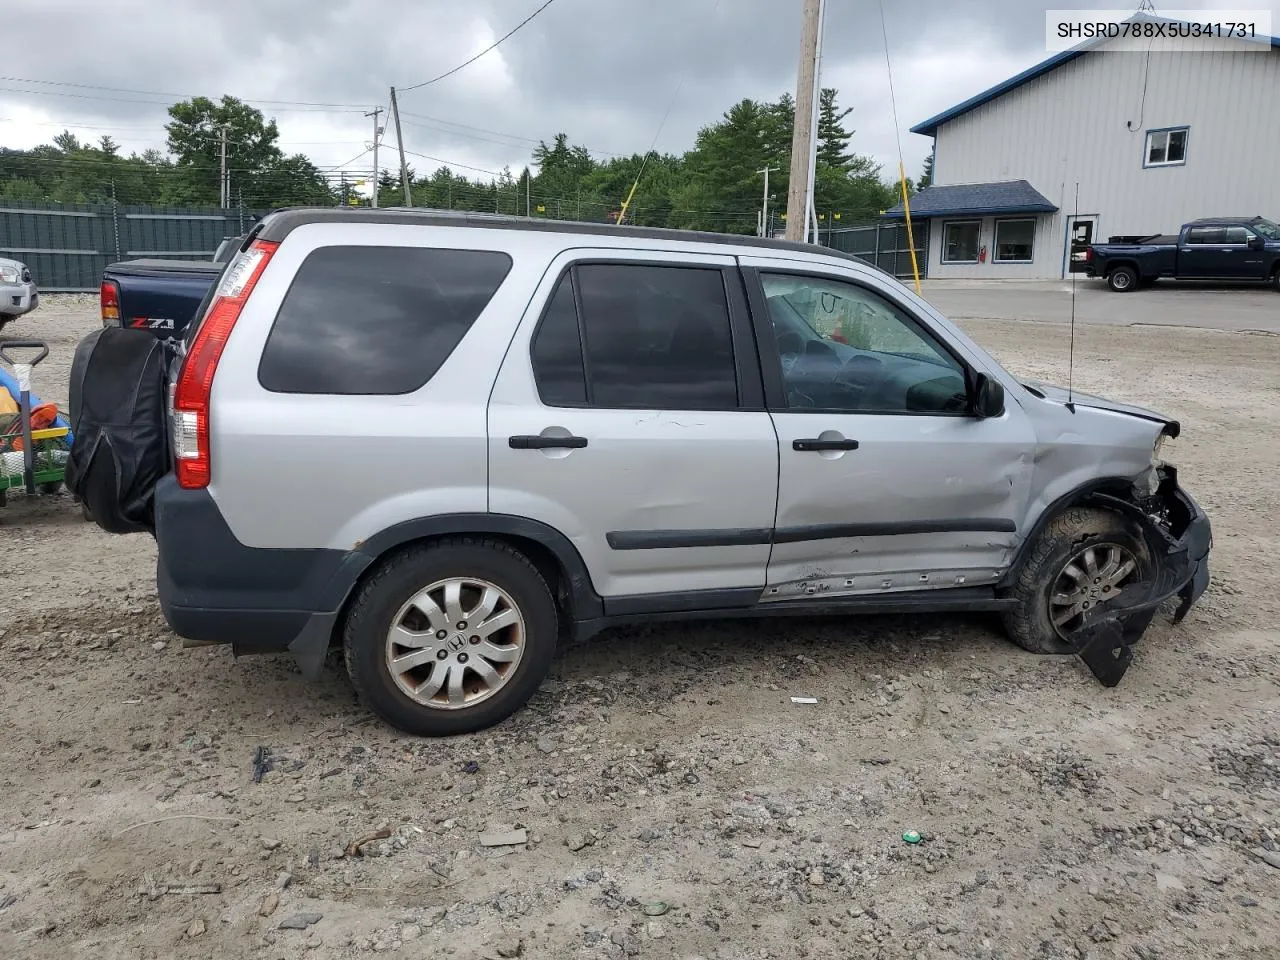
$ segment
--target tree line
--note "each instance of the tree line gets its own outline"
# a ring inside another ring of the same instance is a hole
[[[651,153],[598,158],[563,132],[537,144],[526,167],[468,176],[443,163],[427,174],[409,166],[410,192],[414,206],[605,222],[614,220],[639,177],[626,217],[627,222],[643,225],[754,234],[763,193],[764,169],[769,167],[770,229],[783,228],[789,177],[794,100],[786,93],[774,102],[743,99],[698,132],[693,147],[680,155]],[[220,166],[224,130],[232,203],[255,209],[297,205],[368,204],[371,185],[362,186],[359,172],[322,169],[303,154],[286,154],[280,147],[277,123],[244,101],[226,95],[217,101],[199,97],[171,105],[166,129],[168,153],[152,150],[125,156],[111,136],[85,143],[68,131],[31,150],[0,149],[0,200],[211,206],[220,200]],[[900,186],[871,159],[850,149],[855,133],[846,125],[852,109],[840,109],[836,89],[821,90],[815,196],[822,228],[867,221],[898,201]],[[404,205],[400,175],[384,169],[377,184],[381,206]],[[930,163],[910,189],[911,193],[928,181]]]

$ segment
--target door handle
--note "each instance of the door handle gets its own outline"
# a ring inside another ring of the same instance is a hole
[[[557,448],[576,449],[585,448],[588,444],[587,438],[574,436],[515,435],[508,438],[509,447],[513,449],[550,449]]]
[[[859,446],[859,441],[850,439],[830,440],[815,438],[806,438],[802,439],[795,439],[792,444],[793,450],[800,452],[811,452],[857,450]]]

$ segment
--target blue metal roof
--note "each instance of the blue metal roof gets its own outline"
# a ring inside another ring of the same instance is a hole
[[[966,215],[992,215],[1022,213],[1049,213],[1057,211],[1058,207],[1042,195],[1026,179],[1003,182],[928,186],[910,199],[912,218],[924,218]],[[885,212],[883,217],[900,219],[904,217],[903,205],[899,203]]]
[[[1051,71],[1091,51],[1094,46],[1104,42],[1106,37],[1089,40],[1069,50],[1063,51],[996,85],[910,128],[911,132],[934,137],[939,126]],[[1272,50],[1280,49],[1280,37],[1271,37],[1270,41]]]

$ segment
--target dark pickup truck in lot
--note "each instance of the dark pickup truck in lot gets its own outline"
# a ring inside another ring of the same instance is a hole
[[[1112,291],[1129,292],[1159,279],[1166,279],[1269,282],[1280,291],[1280,225],[1261,216],[1249,218],[1214,218],[1197,220],[1184,224],[1178,235],[1168,235],[1111,237],[1108,243],[1091,245],[1072,258],[1071,271],[1105,279]]]
[[[210,261],[150,259],[123,261],[107,265],[100,284],[100,314],[103,326],[119,326],[153,330],[158,336],[180,338],[200,305],[239,246],[240,237],[230,237],[223,240]]]

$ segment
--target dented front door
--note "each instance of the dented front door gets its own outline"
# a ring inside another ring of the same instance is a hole
[[[767,601],[993,584],[1002,575],[1024,533],[1017,528],[1029,495],[1034,429],[1012,398],[1000,417],[980,419],[966,413],[964,398],[967,363],[888,286],[863,278],[808,274],[763,263],[748,275],[753,288],[753,308],[767,311],[776,343],[762,345],[762,354],[780,369],[785,397],[771,412],[779,440],[779,501],[765,595]]]

